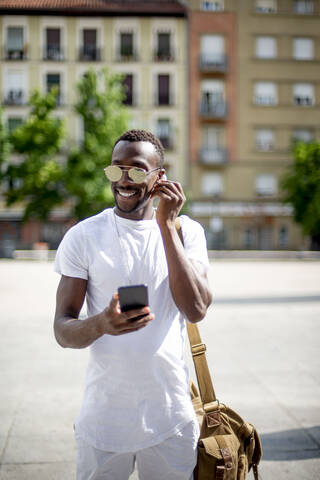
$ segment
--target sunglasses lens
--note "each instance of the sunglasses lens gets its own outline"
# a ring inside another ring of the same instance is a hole
[[[138,168],[131,168],[128,173],[130,178],[132,179],[134,183],[141,183],[145,180],[146,176],[146,172],[142,169]]]
[[[109,166],[104,169],[105,173],[106,176],[109,181],[114,182],[119,181],[122,176],[122,170],[117,166],[111,166],[113,165]]]

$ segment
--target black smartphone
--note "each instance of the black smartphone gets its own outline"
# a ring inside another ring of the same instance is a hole
[[[147,285],[142,284],[140,285],[136,285],[119,287],[118,290],[120,307],[122,312],[125,312],[129,310],[141,308],[148,306],[149,301],[148,300],[148,289]],[[146,315],[141,315],[133,318],[132,321],[136,321],[148,314],[144,314]]]

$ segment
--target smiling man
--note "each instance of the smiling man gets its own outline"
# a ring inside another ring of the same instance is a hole
[[[136,462],[140,480],[190,480],[196,461],[198,428],[188,390],[188,374],[184,360],[184,352],[186,332],[185,321],[198,322],[204,317],[211,300],[207,279],[208,259],[203,228],[184,214],[180,218],[184,247],[174,225],[185,199],[181,184],[166,179],[163,167],[163,148],[158,139],[152,134],[143,130],[132,130],[123,134],[116,142],[113,151],[111,165],[105,168],[105,175],[111,183],[115,206],[81,222],[69,230],[60,244],[55,261],[55,270],[62,275],[58,288],[54,327],[56,339],[61,346],[72,348],[90,347],[90,357],[81,412],[75,423],[75,435],[78,449],[77,480],[128,480]],[[117,290],[120,286],[148,284],[149,306],[121,313]],[[85,299],[87,304],[87,318],[79,320],[79,314]],[[160,200],[156,210],[153,205],[155,197]]]

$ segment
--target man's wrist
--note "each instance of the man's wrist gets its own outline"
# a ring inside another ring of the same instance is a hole
[[[105,319],[104,312],[100,312],[102,313],[97,314],[95,318],[95,326],[97,333],[99,337],[105,334]]]

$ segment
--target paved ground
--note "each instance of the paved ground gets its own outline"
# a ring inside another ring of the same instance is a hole
[[[285,261],[269,262],[218,261],[212,264],[210,276],[215,303],[200,328],[208,349],[208,359],[218,397],[256,425],[262,436],[264,451],[261,474],[263,480],[320,480],[320,368],[319,343],[320,321],[320,262]],[[52,263],[0,261],[1,322],[0,379],[0,480],[70,480],[74,478],[75,453],[72,430],[73,419],[79,408],[87,358],[87,350],[74,351],[62,349],[55,343],[52,332],[52,323],[57,277],[52,271]]]

